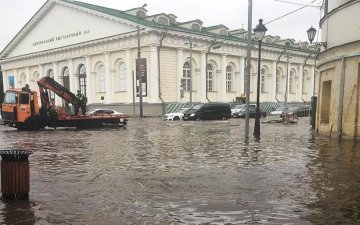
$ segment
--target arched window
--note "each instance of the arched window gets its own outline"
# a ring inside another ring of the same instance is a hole
[[[142,18],[143,18],[147,15],[146,14],[144,11],[140,10],[136,12],[136,16]]]
[[[24,73],[23,72],[20,76],[19,82],[17,83],[19,83],[19,87],[24,87],[26,83],[26,74]]]
[[[201,28],[199,24],[195,23],[193,25],[192,23],[191,29],[195,31],[201,31]]]
[[[63,85],[66,89],[70,90],[70,84],[69,73],[70,75],[69,69],[68,67],[64,67],[62,71],[62,75]]]
[[[213,69],[212,65],[208,64],[207,67],[207,91],[211,91],[215,90],[213,88],[214,82],[213,84],[214,78],[213,73]]]
[[[46,76],[51,78],[54,79],[54,73],[53,69],[48,69],[46,75]],[[55,93],[53,91],[49,91],[50,99],[51,102],[54,103],[55,103]]]
[[[232,79],[233,75],[232,74],[232,70],[230,66],[227,66],[226,69],[226,90],[227,92],[231,92],[232,90]]]
[[[35,71],[37,72],[34,72],[32,79],[35,81],[35,85],[32,81],[32,84],[30,86],[31,89],[34,89],[39,90],[37,89],[38,87],[37,82],[40,78],[40,76],[39,72]]]
[[[163,16],[158,18],[158,23],[164,25],[168,25],[169,24],[169,20],[165,17]]]
[[[123,92],[127,91],[127,84],[126,86],[127,80],[127,69],[125,63],[121,62],[123,63],[120,63],[119,68],[119,91]]]
[[[261,93],[265,93],[266,91],[266,85],[265,87],[266,83],[266,71],[263,67],[261,70],[260,81],[260,89]]]
[[[97,73],[98,71],[99,83],[99,92],[105,92],[106,90],[105,75],[105,69],[104,65],[100,65],[98,68],[98,69]]]
[[[290,71],[289,84],[289,93],[293,94],[294,92],[295,94],[295,73],[294,71]]]
[[[189,91],[190,89],[190,75],[191,77],[190,70],[190,64],[187,60],[187,63],[186,61],[183,67],[183,72],[184,88],[183,86],[184,90],[185,90]]]
[[[54,73],[53,69],[48,69],[50,70],[47,70],[46,76],[52,78],[54,78]]]
[[[80,89],[81,93],[83,93],[86,98],[86,84],[87,86],[86,79],[87,75],[86,74],[86,66],[84,64],[80,64],[78,68],[79,82]]]
[[[302,85],[302,92],[303,94],[307,94],[308,92],[308,75],[307,71],[305,71],[303,72]]]

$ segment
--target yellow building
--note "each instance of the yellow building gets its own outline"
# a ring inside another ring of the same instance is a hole
[[[360,97],[360,16],[360,1],[348,0],[325,1],[325,13],[323,18],[321,19],[320,24],[322,31],[322,38],[321,42],[326,43],[326,49],[319,54],[319,66],[320,74],[319,87],[318,110],[316,122],[316,127],[320,133],[341,137],[352,138],[360,138],[360,123],[359,119],[360,113],[359,109]]]

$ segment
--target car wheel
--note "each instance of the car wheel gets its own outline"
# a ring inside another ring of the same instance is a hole
[[[200,121],[200,118],[198,117],[197,116],[196,121]]]
[[[173,118],[173,121],[177,121],[181,119],[177,116]]]

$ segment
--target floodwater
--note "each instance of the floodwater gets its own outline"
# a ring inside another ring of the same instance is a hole
[[[30,163],[31,188],[29,200],[25,201],[0,202],[0,224],[39,225],[54,224],[65,225],[72,224],[91,225],[126,224],[301,224],[360,224],[360,143],[352,140],[337,141],[328,137],[318,137],[310,128],[308,118],[301,119],[297,125],[261,124],[261,141],[251,140],[249,144],[244,144],[244,119],[232,119],[228,121],[165,122],[156,117],[144,119],[130,119],[127,129],[106,128],[95,130],[57,129],[34,132],[22,132],[0,126],[0,149],[30,149],[35,152],[29,157]],[[251,132],[254,120],[250,119]]]

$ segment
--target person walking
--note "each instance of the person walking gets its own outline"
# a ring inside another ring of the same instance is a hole
[[[75,101],[75,115],[78,115],[79,111],[79,108],[81,108],[82,114],[85,115],[86,111],[86,97],[82,94],[80,90],[77,90],[77,93]]]

